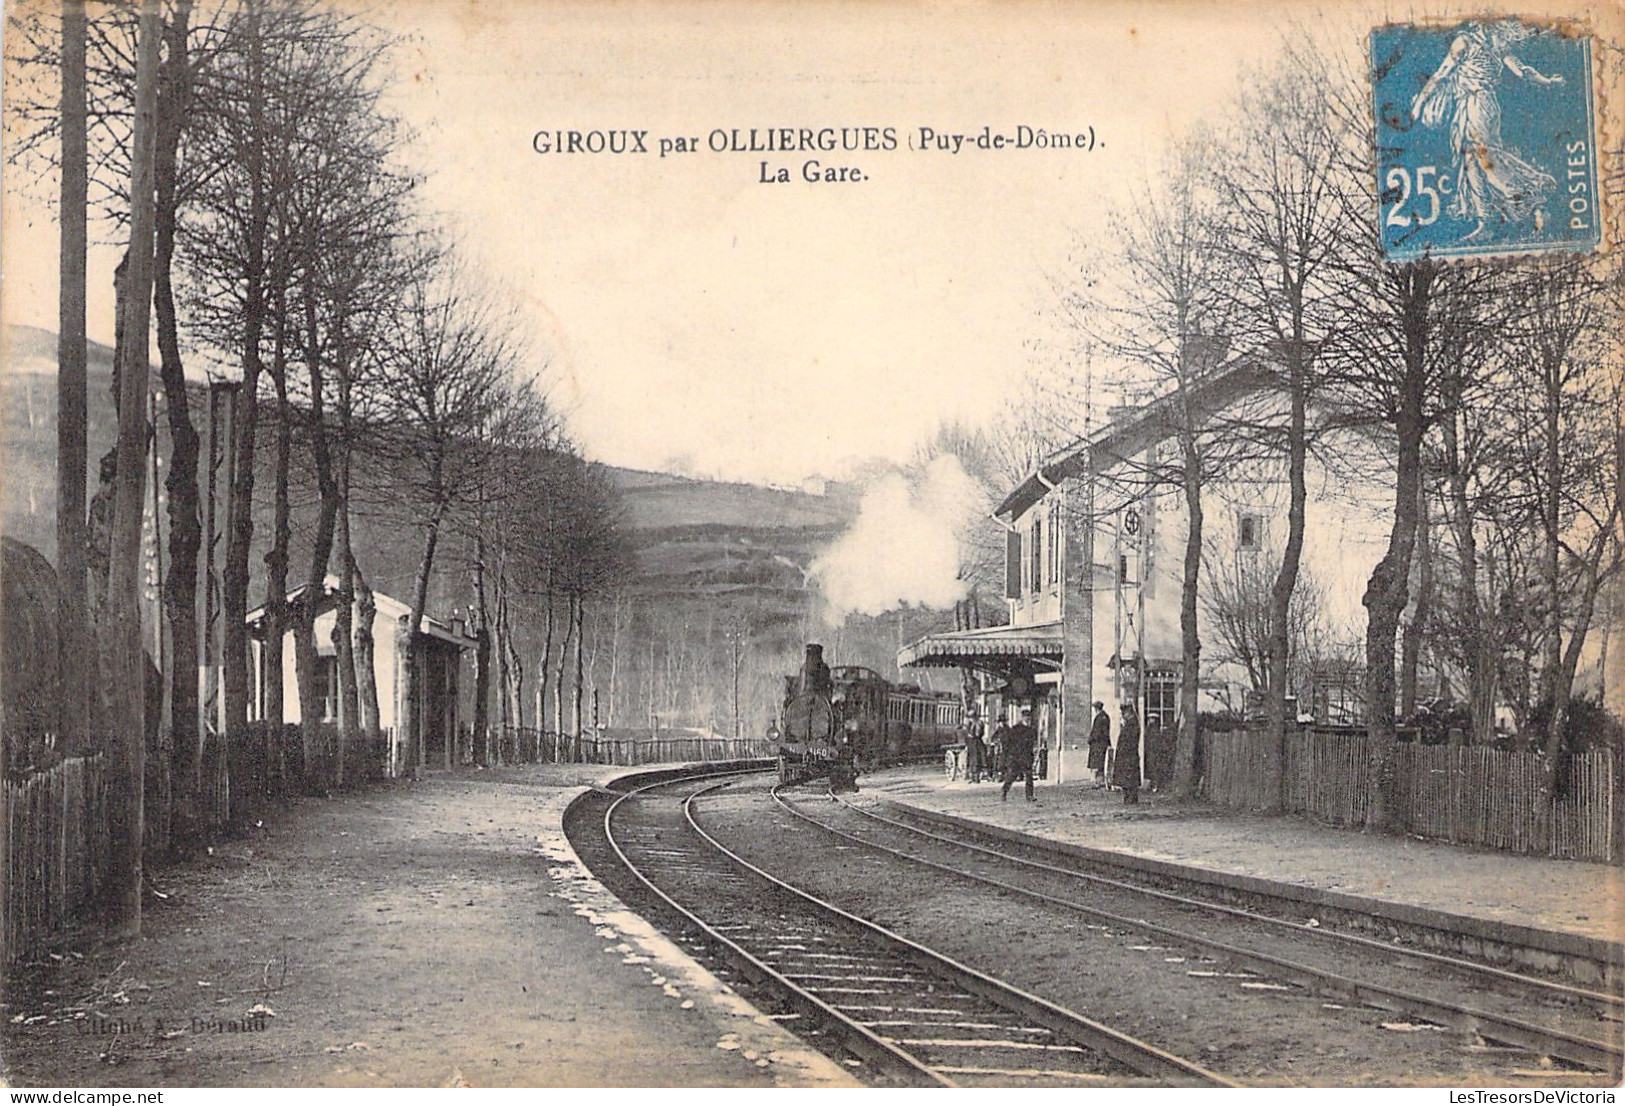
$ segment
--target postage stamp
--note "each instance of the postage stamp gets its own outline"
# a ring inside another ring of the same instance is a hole
[[[1597,249],[1601,242],[1591,38],[1508,18],[1464,23],[1451,27],[1392,25],[1373,30],[1370,41],[1377,152],[1378,215],[1384,257],[1400,263],[1428,256],[1451,258]]]

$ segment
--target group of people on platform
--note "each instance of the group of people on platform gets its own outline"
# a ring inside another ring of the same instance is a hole
[[[1095,787],[1122,790],[1125,804],[1137,804],[1142,786],[1149,784],[1151,791],[1167,790],[1172,784],[1176,735],[1172,728],[1164,729],[1154,716],[1145,731],[1145,755],[1143,765],[1140,750],[1142,734],[1138,715],[1132,703],[1122,706],[1123,716],[1114,753],[1111,737],[1111,719],[1102,701],[1096,701],[1089,737],[1087,767],[1094,772]],[[1023,781],[1026,800],[1034,801],[1034,765],[1037,741],[1030,704],[1022,706],[1015,724],[999,724],[989,736],[974,707],[966,710],[964,768],[966,781],[973,783],[999,778],[1002,782],[1001,799],[1007,801],[1011,788],[1017,780]]]
[[[965,779],[973,783],[997,779],[1003,780],[1002,798],[1007,800],[1010,788],[1018,780],[1024,780],[1026,798],[1033,801],[1034,767],[1038,735],[1032,724],[1032,707],[1022,706],[1018,723],[998,725],[990,735],[986,735],[984,725],[973,706],[967,709],[965,727]]]

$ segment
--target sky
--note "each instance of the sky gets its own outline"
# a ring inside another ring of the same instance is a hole
[[[619,463],[773,482],[847,473],[871,455],[901,461],[942,420],[980,421],[1019,398],[1037,343],[1053,348],[1054,287],[1080,234],[1101,228],[1103,199],[1144,173],[1145,155],[1194,118],[1203,96],[1173,75],[1203,70],[1215,51],[1237,60],[1253,51],[1247,34],[1213,6],[1188,9],[1176,21],[1166,5],[1097,8],[1018,6],[995,9],[872,4],[532,8],[452,5],[419,24],[425,98],[401,101],[438,156],[429,199],[465,220],[467,245],[505,274],[542,327],[576,431],[593,453]],[[779,128],[876,128],[896,149],[861,152],[712,153],[711,144]],[[617,128],[700,141],[698,154],[535,154],[534,132]],[[1019,126],[1076,134],[1094,128],[1095,150],[914,151],[924,126],[939,133],[1019,136]],[[863,173],[863,182],[805,182],[807,161]],[[762,183],[764,160],[769,178],[788,169],[791,183]]]
[[[400,159],[426,174],[422,200],[430,219],[460,245],[474,274],[517,305],[528,344],[586,454],[609,463],[768,483],[848,475],[872,457],[901,462],[942,421],[982,422],[1026,401],[1050,373],[1084,371],[1057,317],[1058,291],[1077,276],[1074,258],[1110,233],[1114,208],[1153,174],[1171,138],[1216,117],[1240,73],[1270,64],[1285,26],[1345,27],[1354,42],[1383,12],[1341,4],[1332,18],[1307,4],[1251,5],[1205,2],[947,4],[930,2],[593,4],[409,0],[376,6],[369,16],[398,37],[389,103],[416,132]],[[49,211],[7,179],[3,302],[5,319],[55,330],[55,226]],[[873,130],[890,150],[713,153],[711,143],[824,127]],[[646,154],[536,153],[536,133],[645,131]],[[112,249],[93,256],[90,336],[110,342]],[[1021,128],[1091,138],[1092,148],[978,150],[976,135],[1021,140]],[[918,147],[923,129],[971,138],[955,152]],[[863,175],[861,181],[805,182],[807,162]],[[659,152],[660,139],[698,139],[699,153]]]
[[[478,277],[516,304],[535,361],[545,361],[555,397],[587,455],[612,463],[780,484],[849,473],[870,457],[902,461],[943,420],[979,421],[1016,402],[1035,360],[1066,357],[1052,330],[1055,298],[1080,234],[1100,230],[1106,205],[1204,105],[1205,90],[1266,45],[1269,33],[1212,4],[958,7],[934,4],[534,4],[500,2],[379,5],[370,16],[400,37],[389,103],[416,132],[400,159],[426,173],[423,206],[464,252]],[[55,226],[50,210],[7,181],[6,320],[55,330]],[[872,128],[887,151],[715,154],[709,143],[772,129]],[[1020,138],[1020,127],[1095,136],[1094,150],[916,151],[921,131]],[[536,131],[645,131],[649,154],[536,153]],[[90,336],[111,341],[111,247],[93,257]],[[807,161],[863,173],[862,182],[806,183]],[[698,138],[700,152],[659,155],[659,138]],[[790,172],[791,184],[761,183],[763,161]]]

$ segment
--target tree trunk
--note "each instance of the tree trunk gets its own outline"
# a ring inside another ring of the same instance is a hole
[[[584,601],[582,596],[578,594],[572,597],[574,613],[574,636],[575,640],[574,653],[573,722],[573,728],[578,760],[582,741],[583,719],[583,688],[584,682],[583,653]],[[737,703],[737,679],[736,681],[736,705]]]
[[[83,675],[85,659],[91,652],[86,553],[87,405],[86,271],[88,185],[86,79],[86,18],[83,0],[64,0],[62,7],[62,155],[60,206],[57,469],[58,496],[56,521],[59,627],[58,642],[59,734],[65,754],[72,756],[90,751],[90,695]]]
[[[1189,526],[1183,562],[1180,618],[1182,654],[1179,723],[1175,752],[1175,793],[1183,797],[1194,798],[1197,785],[1195,762],[1199,708],[1198,703],[1201,646],[1199,634],[1198,607],[1204,521],[1202,498],[1202,461],[1193,433],[1187,430],[1181,443],[1184,470],[1182,481]],[[1147,674],[1144,656],[1140,660],[1141,699],[1143,703]],[[1147,570],[1142,555],[1142,596]],[[1148,721],[1142,711],[1141,724],[1144,732],[1148,732]],[[1146,749],[1142,741],[1142,757]],[[1142,614],[1141,636],[1144,631]]]
[[[288,599],[288,571],[291,530],[289,495],[289,474],[291,447],[291,411],[287,397],[283,313],[278,309],[271,372],[276,394],[277,412],[273,485],[273,517],[272,546],[264,555],[267,588],[262,647],[263,673],[263,723],[267,734],[262,744],[263,763],[260,770],[267,786],[274,775],[279,790],[285,783],[282,730],[286,717],[285,638],[292,619]]]
[[[403,678],[406,691],[401,712],[403,735],[411,779],[420,778],[426,755],[423,731],[424,723],[424,705],[420,700],[425,688],[420,686],[420,659],[417,644],[426,611],[429,586],[443,513],[438,509],[425,526],[424,548],[417,575],[412,606],[408,624],[399,636],[403,652]]]
[[[1456,546],[1457,578],[1456,616],[1467,691],[1472,743],[1486,746],[1493,739],[1496,680],[1497,641],[1483,617],[1479,577],[1480,561],[1474,515],[1470,499],[1457,414],[1454,410],[1440,421],[1447,467],[1446,484],[1450,510],[1449,522]],[[1451,405],[1459,409],[1459,397]]]
[[[1404,625],[1401,648],[1399,699],[1401,717],[1412,718],[1417,711],[1418,675],[1422,640],[1430,617],[1433,591],[1433,571],[1426,477],[1419,480],[1417,533],[1414,552],[1417,588],[1412,616]]]
[[[483,530],[476,537],[476,554],[474,568],[475,601],[474,618],[477,628],[475,658],[474,733],[473,737],[475,762],[482,767],[490,764],[489,719],[489,700],[491,692],[491,647],[490,622],[485,581],[485,564],[486,546]]]
[[[316,290],[308,269],[303,301],[304,315],[305,364],[310,386],[310,402],[307,421],[319,492],[319,505],[304,593],[305,601],[300,605],[295,633],[295,646],[301,710],[302,773],[306,786],[325,786],[326,741],[322,726],[325,721],[324,703],[318,698],[317,669],[320,663],[314,627],[325,595],[325,583],[332,552],[339,506],[339,498],[325,420],[325,384],[317,326]],[[307,248],[307,257],[314,258],[315,246]]]
[[[474,725],[475,735],[476,763],[482,767],[488,767],[493,763],[489,713],[489,699],[491,692],[490,672],[492,656],[492,644],[490,629],[482,623],[476,634],[476,700]]]
[[[1556,766],[1559,755],[1565,752],[1565,739],[1574,678],[1593,616],[1593,612],[1603,575],[1588,567],[1585,573],[1585,582],[1576,598],[1576,619],[1553,684],[1551,714],[1562,718],[1563,727],[1548,730],[1545,749],[1548,775],[1547,792],[1549,797],[1557,798],[1557,779]]]
[[[157,0],[145,0],[140,14],[134,126],[132,136],[130,238],[120,390],[118,437],[119,462],[115,488],[108,593],[112,632],[108,639],[115,749],[109,786],[110,837],[109,883],[103,899],[110,928],[116,938],[140,933],[143,879],[145,719],[145,666],[141,627],[141,542],[146,472],[148,359],[154,242],[154,135],[161,26]]]
[[[1569,710],[1572,699],[1572,687],[1580,653],[1589,629],[1596,590],[1594,586],[1579,598],[1583,601],[1576,605],[1576,621],[1563,654],[1551,690],[1551,717],[1559,720],[1562,725],[1554,727],[1549,724],[1545,747],[1548,766],[1555,768],[1557,757],[1565,751]]]
[[[1289,490],[1288,531],[1280,565],[1271,588],[1266,661],[1268,680],[1271,762],[1264,792],[1272,809],[1282,809],[1286,802],[1284,769],[1286,761],[1288,733],[1295,729],[1296,718],[1288,720],[1286,703],[1289,668],[1291,624],[1291,605],[1298,581],[1306,526],[1307,408],[1307,370],[1303,341],[1295,340],[1290,344],[1289,365],[1290,410],[1287,442]],[[1295,328],[1301,333],[1301,305],[1295,305]]]
[[[548,568],[545,597],[544,641],[536,676],[536,725],[539,730],[545,730],[547,722],[547,699],[551,653],[554,629],[554,599],[552,581],[552,569]]]
[[[620,648],[621,620],[623,594],[617,589],[612,602],[611,615],[611,637],[610,642],[608,702],[603,724],[607,727],[613,725],[615,715]]]
[[[562,738],[566,733],[565,703],[566,699],[565,676],[568,656],[574,635],[573,596],[567,596],[565,612],[565,636],[558,651],[557,663],[554,675],[554,714],[555,730]],[[579,761],[581,748],[578,734],[571,743],[573,760]]]
[[[1542,366],[1544,409],[1541,413],[1542,428],[1542,552],[1540,574],[1546,600],[1539,699],[1548,705],[1544,744],[1549,753],[1545,766],[1549,794],[1555,787],[1555,752],[1560,748],[1567,725],[1568,694],[1558,695],[1562,663],[1562,536],[1560,532],[1560,502],[1563,491],[1563,471],[1561,447],[1561,421],[1564,398],[1562,391],[1562,358],[1548,357]]]
[[[336,787],[345,787],[349,769],[347,763],[353,741],[358,699],[354,663],[353,624],[353,586],[342,582],[335,603],[335,620],[329,637],[335,659],[338,708],[337,742],[334,751],[332,784]],[[342,576],[347,580],[351,574],[345,569]]]
[[[508,640],[505,583],[505,571],[499,567],[495,587],[496,593],[493,625],[497,672],[498,723],[501,728],[517,724],[518,711],[514,699],[513,675],[510,664],[510,644]],[[501,757],[501,745],[499,740],[496,754]]]
[[[524,685],[525,677],[524,661],[510,629],[508,633],[509,648],[508,663],[513,680],[514,716],[515,724],[522,729],[526,727],[526,697]],[[541,729],[542,721],[538,705],[538,716],[534,719],[537,724],[535,728]]]
[[[342,787],[353,770],[350,764],[358,731],[359,705],[360,696],[356,663],[354,612],[357,573],[351,537],[349,503],[350,477],[350,459],[347,445],[340,459],[338,476],[341,488],[337,521],[337,534],[340,580],[333,633],[333,645],[336,657],[339,707],[339,725],[336,764],[336,784]]]
[[[191,2],[180,0],[164,30],[168,53],[160,75],[158,125],[155,153],[155,309],[171,445],[170,466],[166,481],[170,527],[169,563],[164,584],[164,610],[170,628],[171,664],[168,680],[172,734],[171,776],[174,783],[171,845],[176,852],[189,853],[201,838],[197,797],[199,781],[194,770],[201,736],[199,721],[199,633],[197,617],[197,578],[202,536],[198,478],[200,438],[192,420],[179,342],[171,274],[176,235],[178,146],[191,96],[187,49]]]
[[[233,440],[236,452],[233,461],[233,482],[227,509],[229,524],[222,575],[223,665],[222,688],[228,745],[241,740],[247,723],[249,692],[247,628],[248,563],[253,537],[252,497],[254,488],[258,382],[261,371],[261,343],[266,305],[264,273],[269,217],[265,173],[265,133],[263,97],[259,93],[265,85],[265,49],[259,5],[249,5],[247,16],[249,87],[249,142],[247,174],[250,180],[245,245],[242,357],[243,375],[234,410]],[[234,801],[232,815],[239,822],[246,814]]]
[[[1394,746],[1396,739],[1395,706],[1395,652],[1400,618],[1408,600],[1408,574],[1417,530],[1422,438],[1426,428],[1423,413],[1429,299],[1433,275],[1431,263],[1415,263],[1404,281],[1404,370],[1396,406],[1397,466],[1394,516],[1387,550],[1371,574],[1362,601],[1368,612],[1365,658],[1366,727],[1373,748],[1373,789],[1368,824],[1377,829],[1392,829],[1395,816]]]
[[[362,732],[370,744],[381,737],[380,716],[375,661],[374,621],[376,616],[376,603],[374,595],[358,564],[352,556],[350,564],[355,576],[356,612],[357,619],[354,634],[355,671],[357,680],[358,714]]]

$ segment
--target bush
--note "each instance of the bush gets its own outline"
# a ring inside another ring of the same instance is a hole
[[[1230,711],[1221,711],[1217,712],[1199,712],[1197,727],[1199,733],[1223,733],[1247,729],[1247,723],[1241,715]]]
[[[1625,725],[1593,699],[1575,698],[1569,702],[1568,717],[1561,747],[1562,752],[1578,753],[1597,748],[1620,749],[1625,740]],[[1531,711],[1525,731],[1528,742],[1535,747],[1543,747],[1545,730],[1551,711],[1551,702],[1547,700],[1540,703]]]
[[[1466,705],[1443,700],[1423,704],[1410,718],[1402,720],[1402,726],[1413,734],[1415,743],[1425,745],[1445,745],[1449,743],[1451,729],[1459,730],[1466,734],[1472,734],[1471,712]]]

